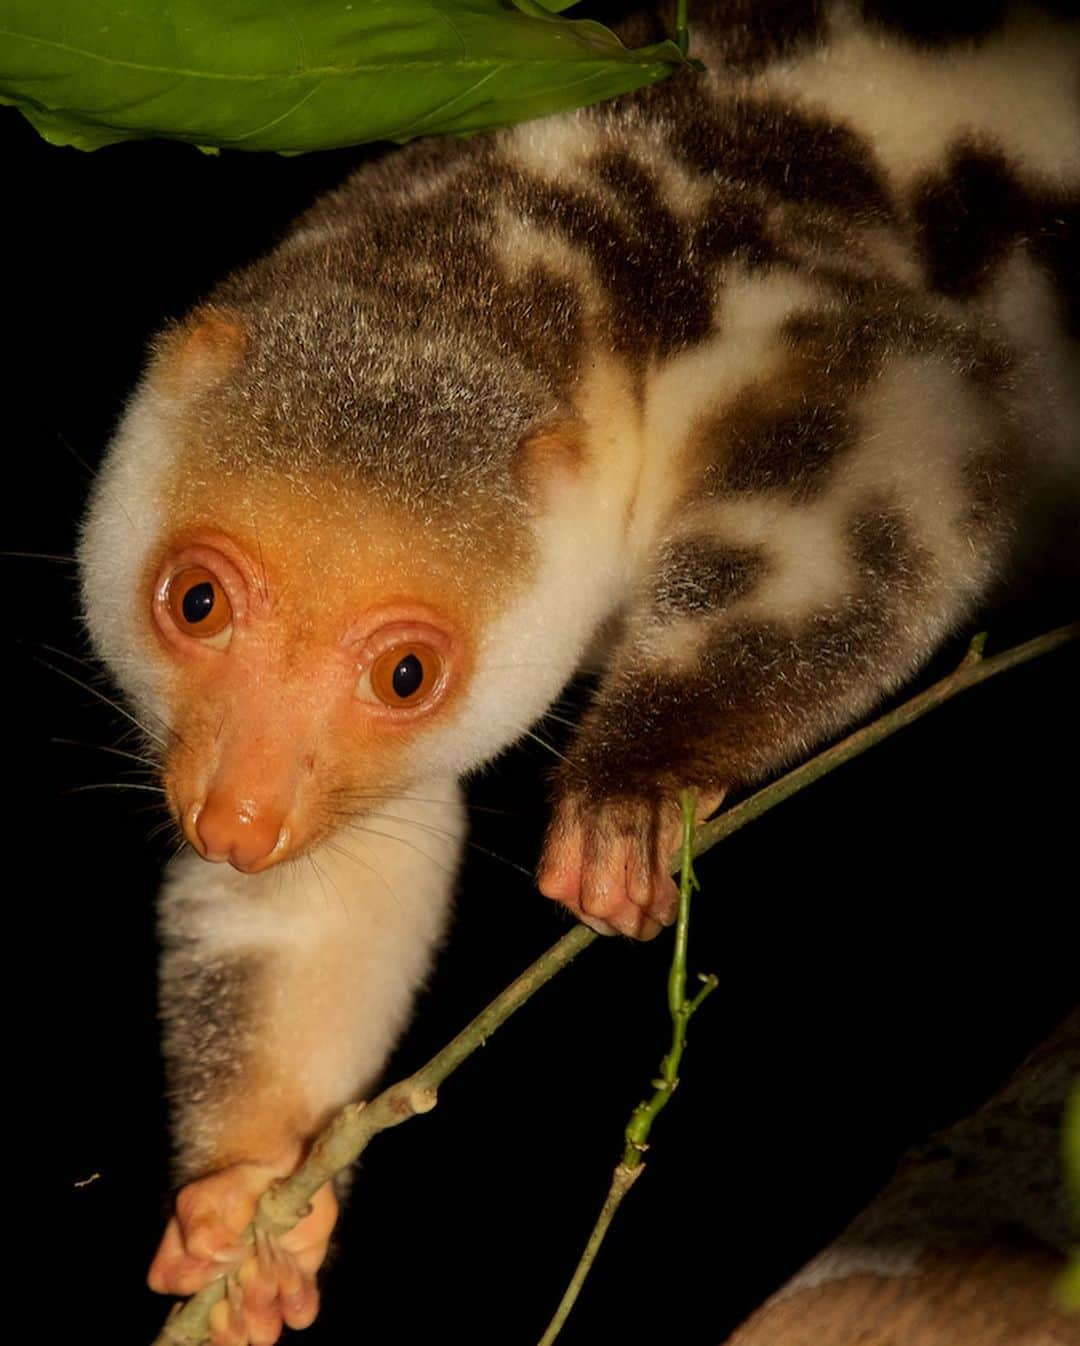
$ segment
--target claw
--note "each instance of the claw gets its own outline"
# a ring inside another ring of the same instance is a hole
[[[537,881],[542,893],[564,904],[580,920],[602,934],[620,933],[641,940],[651,939],[677,918],[678,890],[667,869],[671,854],[677,849],[682,833],[680,809],[673,798],[616,799],[593,804],[571,795],[558,804],[548,833]],[[700,797],[698,818],[706,817],[721,803],[722,791]]]
[[[226,1294],[210,1313],[211,1346],[274,1346],[285,1325],[296,1328],[308,1327],[317,1315],[320,1300],[314,1276],[325,1257],[337,1213],[337,1201],[329,1184],[317,1192],[306,1215],[280,1240],[258,1229],[253,1244],[237,1243],[237,1235],[251,1222],[259,1196],[280,1173],[255,1164],[238,1164],[186,1186],[178,1196],[176,1214],[169,1222],[149,1273],[150,1288],[166,1293],[189,1295],[220,1276],[227,1266]],[[196,1256],[191,1245],[200,1250],[210,1249],[208,1256]]]

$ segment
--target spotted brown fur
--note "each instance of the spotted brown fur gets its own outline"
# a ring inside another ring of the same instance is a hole
[[[702,437],[712,442],[712,454],[717,465],[707,478],[710,490],[717,494],[787,491],[796,499],[807,499],[826,486],[824,479],[835,458],[855,443],[855,427],[842,403],[801,398],[786,403],[772,399],[765,389],[749,389],[736,403],[703,429]]]
[[[192,944],[182,944],[167,954],[162,964],[160,1012],[166,1027],[164,1048],[167,1064],[167,1086],[173,1108],[185,1114],[197,1110],[207,1118],[222,1114],[242,1089],[253,1064],[252,1057],[259,1027],[255,1012],[257,997],[256,988],[263,973],[263,961],[252,955],[229,958],[201,956]],[[181,1136],[175,1166],[177,1179],[184,1182],[214,1168],[220,1157],[215,1151],[216,1127],[211,1123],[201,1128],[199,1136]]]
[[[796,507],[826,507],[877,432],[864,407],[879,379],[907,359],[942,367],[957,398],[974,385],[1002,412],[1000,433],[959,455],[952,479],[964,496],[949,524],[999,549],[1026,471],[1024,447],[1008,412],[1013,359],[1007,339],[979,318],[936,302],[977,299],[1011,249],[1029,240],[1034,256],[1062,263],[1066,235],[1064,198],[1024,187],[1000,148],[964,141],[905,198],[858,125],[770,91],[769,63],[795,59],[828,42],[829,11],[811,3],[786,7],[732,6],[714,23],[716,52],[744,84],[732,93],[687,73],[629,103],[579,114],[581,150],[569,174],[541,175],[513,137],[454,148],[419,147],[359,175],[300,222],[312,238],[224,287],[220,302],[248,304],[284,279],[320,316],[300,360],[312,359],[310,404],[291,404],[288,412],[389,487],[393,473],[417,500],[457,492],[455,484],[487,480],[508,502],[514,498],[513,449],[532,429],[574,407],[593,349],[612,351],[642,380],[646,369],[724,335],[725,275],[791,273],[811,279],[819,297],[780,317],[776,334],[781,363],[701,413],[682,449],[699,475],[701,499],[781,499]],[[880,510],[859,504],[843,535],[850,580],[820,613],[809,610],[792,624],[752,620],[755,586],[774,568],[765,550],[725,539],[665,542],[651,602],[658,617],[715,621],[738,598],[748,615],[710,630],[698,672],[671,689],[627,647],[627,674],[613,674],[582,734],[592,774],[678,777],[677,761],[706,756],[711,777],[745,778],[798,749],[773,721],[797,710],[803,744],[867,699],[857,688],[896,680],[875,645],[893,639],[900,595],[922,592],[931,609],[946,600],[925,587],[941,562],[913,534],[901,502]],[[347,358],[332,300],[317,285],[332,272],[344,306],[364,314],[355,334],[378,333],[384,349],[365,355],[365,374],[333,422],[319,362],[329,362],[331,383]],[[568,275],[558,257],[507,271],[501,240],[522,227],[557,243],[583,270]],[[286,362],[276,330],[241,410],[259,425],[261,389]],[[953,42],[994,25],[927,24],[916,16],[904,40]],[[615,724],[641,724],[631,737],[637,768],[602,765],[614,753]],[[867,5],[867,21],[889,34],[898,23],[892,6]],[[675,208],[670,170],[699,193],[694,208]],[[811,713],[827,683],[845,711]],[[388,400],[383,392],[395,361],[408,371]],[[925,268],[925,292],[903,268],[904,255]],[[659,746],[665,736],[674,718],[682,747]],[[278,386],[268,405],[280,417],[285,395]],[[403,171],[426,191],[401,190]],[[453,402],[439,391],[447,378],[458,392]],[[897,660],[905,668],[919,657],[906,649]]]
[[[868,145],[848,127],[768,99],[734,99],[696,118],[689,117],[671,129],[671,148],[696,169],[778,199],[829,207],[844,212],[856,212],[863,218],[888,217],[891,208]]]
[[[671,542],[661,551],[653,580],[654,590],[652,600],[655,612],[662,618],[701,616],[709,615],[751,592],[763,573],[767,563],[758,549],[719,545],[711,540],[698,537]]]
[[[167,702],[181,678],[161,675],[144,625],[153,586],[180,533],[216,530],[267,554],[289,657],[312,652],[331,624],[335,654],[364,611],[408,599],[443,614],[469,651],[455,695],[422,733],[372,737],[361,762],[322,749],[321,821],[307,839],[323,865],[345,864],[329,833],[371,802],[418,784],[429,802],[526,731],[592,651],[604,664],[556,779],[553,844],[579,850],[596,892],[611,888],[604,863],[634,871],[642,889],[682,786],[714,799],[794,761],[896,690],[1008,575],[1040,492],[1075,535],[1080,513],[1077,371],[1067,335],[1079,330],[1080,28],[991,5],[973,25],[946,7],[766,0],[706,0],[692,15],[703,65],[618,102],[483,138],[418,144],[369,164],[307,212],[271,254],[223,281],[203,307],[161,341],[96,497],[82,550],[88,625],[128,691],[168,723],[203,723],[209,712]],[[280,910],[245,905],[247,874],[202,907],[194,868],[176,880],[162,998],[185,1176],[256,1145],[228,1101],[240,1092],[292,1140],[375,1076],[438,937],[450,879],[430,876],[416,847],[397,891],[429,901],[426,934],[410,937],[423,913],[379,903],[368,873],[341,873],[363,898],[337,931],[295,873]],[[304,959],[368,958],[367,913],[410,970],[395,979],[308,978]],[[272,971],[289,1002],[290,1066],[260,1084],[258,1052],[269,1050],[260,989]],[[628,17],[624,31],[654,41],[665,28],[649,13]],[[318,1020],[334,1014],[341,1044],[318,1043]],[[436,819],[424,842],[448,835]]]
[[[667,797],[688,786],[704,793],[750,783],[776,767],[788,763],[843,722],[835,706],[852,695],[864,708],[872,698],[866,690],[883,674],[881,651],[898,628],[900,613],[877,604],[870,588],[830,612],[817,614],[795,632],[779,624],[746,620],[722,626],[708,643],[694,675],[665,676],[663,672],[636,668],[616,677],[602,689],[602,699],[585,719],[568,766],[557,773],[560,787],[594,800]]]
[[[245,310],[285,284],[311,323],[299,349],[295,328],[256,328],[248,385],[224,389],[249,427],[278,444],[301,425],[315,455],[339,454],[402,501],[460,500],[481,481],[515,512],[515,447],[552,417],[572,417],[597,349],[621,359],[646,400],[648,371],[725,335],[725,295],[732,276],[807,278],[816,296],[778,317],[775,367],[705,405],[679,449],[698,478],[688,500],[781,500],[794,509],[827,509],[875,441],[873,390],[893,371],[932,369],[958,405],[976,386],[1001,428],[957,450],[947,481],[961,496],[943,525],[999,554],[1027,472],[1025,445],[1009,410],[1015,360],[1007,336],[962,305],[984,295],[1003,261],[1018,245],[1062,274],[1071,218],[1063,190],[1035,191],[1000,147],[975,137],[948,146],[944,161],[907,190],[857,123],[773,90],[768,70],[827,47],[835,11],[807,3],[709,10],[716,65],[709,78],[686,73],[623,104],[577,114],[581,148],[565,172],[548,173],[521,135],[457,146],[419,146],[362,172],[300,221],[297,242],[223,287],[218,301]],[[755,590],[765,576],[784,581],[767,550],[722,535],[710,540],[662,540],[651,599],[655,616],[711,622],[699,670],[674,692],[635,654],[630,621],[625,674],[613,674],[583,732],[589,762],[606,761],[616,721],[666,723],[673,717],[708,741],[712,775],[744,777],[785,755],[767,706],[797,704],[802,725],[827,682],[845,709],[821,714],[819,732],[868,698],[855,691],[868,679],[880,688],[899,676],[872,647],[887,638],[901,594],[922,591],[931,613],[949,602],[928,580],[944,565],[899,501],[878,511],[856,501],[848,515],[835,593],[818,613],[811,606],[790,621],[753,620]],[[902,40],[917,45],[991,40],[994,22],[961,23],[911,14]],[[676,777],[676,759],[696,756],[634,731],[637,773]],[[888,42],[901,25],[894,5],[866,4],[866,22]],[[347,398],[334,395],[349,357],[341,335],[366,352]],[[506,259],[528,243],[538,254],[514,267]],[[779,682],[755,676],[762,663],[786,670]],[[746,611],[733,625],[721,615],[738,598]],[[921,656],[905,648],[895,658],[905,668]],[[597,748],[589,725],[606,723]]]

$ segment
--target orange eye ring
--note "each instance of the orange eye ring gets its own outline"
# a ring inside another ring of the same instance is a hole
[[[422,704],[438,687],[443,675],[443,659],[436,650],[423,642],[404,642],[386,650],[375,659],[370,668],[370,686],[375,698],[384,705],[393,708],[404,708]]]
[[[167,606],[173,621],[180,632],[195,639],[208,640],[220,635],[231,625],[233,614],[228,597],[218,578],[206,567],[192,566],[179,571],[168,583]]]

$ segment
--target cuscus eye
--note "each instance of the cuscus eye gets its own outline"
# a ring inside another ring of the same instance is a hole
[[[357,692],[361,699],[377,702],[392,708],[412,707],[424,703],[439,685],[443,670],[443,662],[438,653],[431,647],[419,642],[410,642],[394,646],[378,655],[362,678]]]
[[[227,633],[232,621],[232,612],[229,600],[217,577],[210,571],[202,567],[190,567],[179,572],[169,582],[167,598],[169,611],[176,626],[183,634],[201,640],[212,640]]]

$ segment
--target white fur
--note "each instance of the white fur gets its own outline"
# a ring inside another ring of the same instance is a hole
[[[503,142],[505,156],[527,172],[559,187],[592,190],[595,182],[586,167],[588,159],[604,147],[601,129],[587,115],[578,112],[518,125],[507,132]]]
[[[323,1115],[368,1090],[400,1032],[445,928],[466,823],[456,781],[437,778],[425,781],[418,795],[380,801],[374,813],[355,829],[342,831],[307,857],[257,875],[244,875],[225,865],[208,865],[189,851],[170,867],[161,897],[161,920],[167,939],[174,929],[184,941],[185,954],[202,964],[254,955],[265,965],[274,987],[270,1002],[260,1009],[259,1035],[273,1046],[282,1078],[313,1115]],[[188,1136],[189,1144],[211,1148],[209,1137]],[[207,1116],[205,1126],[217,1126],[218,1118]]]
[[[717,505],[711,515],[715,536],[736,546],[761,549],[767,566],[765,575],[748,598],[728,606],[723,618],[735,622],[748,616],[765,621],[797,622],[815,612],[823,611],[852,590],[858,578],[846,549],[842,529],[845,503],[831,494],[821,502],[807,507],[772,494],[728,500]]]
[[[1052,476],[1054,486],[1070,496],[1075,507],[1080,506],[1080,382],[1080,343],[1063,333],[1058,303],[1050,276],[1021,248],[1017,248],[1002,266],[996,282],[985,301],[986,310],[1026,354],[1028,362],[1016,382],[1014,397],[1032,431],[1041,472]]]
[[[482,633],[474,674],[460,711],[452,723],[435,729],[424,740],[425,757],[440,769],[467,770],[483,763],[525,733],[581,665],[597,629],[621,602],[628,590],[627,527],[641,473],[643,445],[632,392],[624,374],[614,362],[596,360],[583,401],[593,414],[592,459],[576,481],[571,470],[552,481],[544,514],[536,521],[537,569],[528,582]]]
[[[583,301],[585,315],[594,320],[600,311],[601,301],[600,291],[590,263],[584,253],[576,249],[555,230],[514,214],[501,208],[496,215],[493,243],[496,258],[507,278],[512,281],[522,279],[532,266],[541,266],[545,272],[571,282]]]
[[[1080,180],[1080,143],[1075,133],[1077,89],[1080,75],[1076,45],[1063,25],[1049,18],[1019,12],[995,33],[978,45],[951,44],[941,51],[917,49],[905,42],[862,28],[847,5],[833,6],[830,41],[771,69],[755,83],[755,91],[778,93],[852,124],[870,143],[888,169],[896,187],[905,190],[926,173],[942,168],[949,149],[963,139],[998,146],[1035,178],[1075,184]]]
[[[165,493],[175,469],[175,452],[169,430],[173,403],[145,381],[130,401],[94,485],[87,514],[81,529],[78,550],[84,622],[95,648],[150,729],[168,718],[158,678],[159,665],[150,655],[149,611],[138,597],[144,566],[165,528]]]
[[[895,357],[853,408],[861,429],[859,442],[839,466],[828,491],[807,505],[768,492],[728,499],[695,516],[695,528],[705,526],[714,536],[737,546],[761,549],[768,573],[749,596],[726,607],[720,621],[737,622],[748,618],[797,623],[816,611],[823,611],[856,590],[860,580],[846,540],[845,527],[860,509],[899,508],[915,543],[935,560],[934,601],[924,604],[928,621],[934,622],[943,597],[949,610],[959,610],[988,581],[990,556],[973,549],[959,517],[965,496],[958,478],[963,459],[991,442],[1000,425],[967,382],[933,358]]]
[[[992,446],[1001,431],[1000,414],[988,406],[972,385],[932,357],[895,357],[855,407],[864,428],[859,448],[841,468],[836,496],[853,502],[877,497],[901,506],[918,542],[937,560],[939,572],[957,595],[973,595],[989,578],[991,557],[972,548],[969,531],[961,526],[960,512],[966,499],[958,476],[965,458]]]

